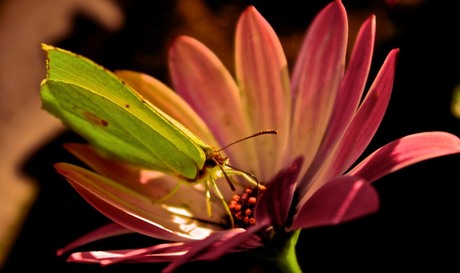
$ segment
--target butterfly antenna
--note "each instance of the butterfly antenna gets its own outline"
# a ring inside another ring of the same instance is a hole
[[[277,130],[273,129],[266,129],[268,130],[263,130],[248,136],[233,142],[216,151],[217,152],[219,152],[235,144],[248,139],[256,137],[260,135],[271,134],[277,134],[278,132]]]

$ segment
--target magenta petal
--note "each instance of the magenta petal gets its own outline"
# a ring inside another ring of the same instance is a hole
[[[369,156],[349,172],[350,175],[362,177],[368,181],[372,182],[387,174],[391,173],[407,166],[424,160],[446,155],[460,153],[460,139],[456,136],[449,133],[441,132],[425,132],[407,136],[389,143],[376,151]]]
[[[95,230],[88,233],[62,248],[57,251],[57,255],[59,256],[66,252],[70,250],[91,242],[110,237],[124,234],[133,233],[133,231],[116,223],[110,223]]]
[[[363,179],[351,176],[343,176],[334,179],[326,183],[319,189],[306,201],[297,214],[291,227],[289,227],[288,232],[301,228],[305,228],[328,225],[333,225],[354,219],[377,211],[379,206],[379,200],[376,191]]]
[[[344,72],[348,29],[346,12],[340,1],[334,1],[323,9],[315,18],[311,24],[295,65],[291,83],[293,96],[293,110],[291,128],[292,135],[290,143],[293,156],[301,155],[305,157],[305,170],[311,163],[323,139],[332,111],[341,80]]]
[[[303,158],[298,158],[292,162],[290,166],[282,170],[268,183],[266,191],[263,194],[258,202],[255,212],[255,218],[258,224],[264,222],[268,222],[276,228],[278,229],[284,226],[286,223],[296,186],[299,173],[302,167]]]

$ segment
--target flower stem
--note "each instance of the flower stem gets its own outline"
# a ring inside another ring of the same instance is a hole
[[[300,229],[291,233],[291,236],[287,241],[280,253],[275,257],[274,261],[283,273],[301,273],[302,271],[298,263],[295,247],[299,237],[300,233]]]

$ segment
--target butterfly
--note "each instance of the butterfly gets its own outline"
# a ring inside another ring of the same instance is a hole
[[[67,126],[85,139],[92,145],[109,156],[149,169],[159,171],[177,177],[181,180],[191,183],[203,183],[207,201],[208,213],[211,214],[211,190],[215,193],[229,213],[228,207],[216,183],[217,178],[226,178],[230,186],[234,189],[230,176],[238,175],[254,186],[259,186],[257,179],[250,173],[234,168],[228,164],[229,159],[221,154],[220,150],[215,150],[183,125],[144,98],[115,74],[102,66],[83,56],[51,45],[42,44],[42,48],[46,55],[47,76],[41,83],[40,95],[42,102],[42,108],[58,118]],[[263,134],[276,134],[276,130],[265,130],[243,139]]]

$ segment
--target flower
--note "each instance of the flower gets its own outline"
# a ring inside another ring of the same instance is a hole
[[[460,152],[460,139],[446,132],[427,132],[410,135],[393,141],[377,150],[361,162],[356,164],[378,128],[388,104],[393,84],[398,49],[391,50],[362,101],[372,59],[375,30],[375,16],[371,16],[364,22],[358,34],[348,63],[346,63],[347,29],[347,15],[341,1],[337,0],[326,6],[315,18],[310,26],[291,74],[279,41],[272,28],[253,6],[247,7],[237,23],[235,50],[235,77],[226,69],[215,55],[194,38],[182,36],[175,39],[170,47],[169,60],[172,82],[177,94],[159,81],[147,75],[130,71],[117,71],[119,76],[147,99],[209,143],[219,148],[253,132],[273,128],[281,132],[275,137],[262,137],[244,141],[225,150],[231,165],[255,175],[267,189],[259,195],[246,196],[243,203],[239,203],[244,194],[253,194],[250,190],[239,189],[240,196],[234,197],[223,181],[220,188],[230,207],[256,203],[246,214],[254,225],[229,227],[225,223],[226,212],[219,202],[213,205],[213,215],[208,215],[202,189],[196,184],[175,188],[178,178],[104,157],[89,146],[75,143],[66,145],[67,149],[85,162],[96,172],[65,163],[56,164],[56,168],[85,199],[114,222],[82,237],[59,251],[60,254],[97,239],[130,232],[136,232],[168,241],[163,244],[137,249],[77,252],[69,255],[69,261],[108,264],[119,262],[170,262],[163,272],[171,272],[183,263],[194,260],[214,260],[227,253],[266,247],[276,251],[272,254],[282,270],[300,273],[294,248],[300,231],[305,228],[342,223],[377,211],[379,206],[378,196],[371,183],[385,175],[423,160]]]

